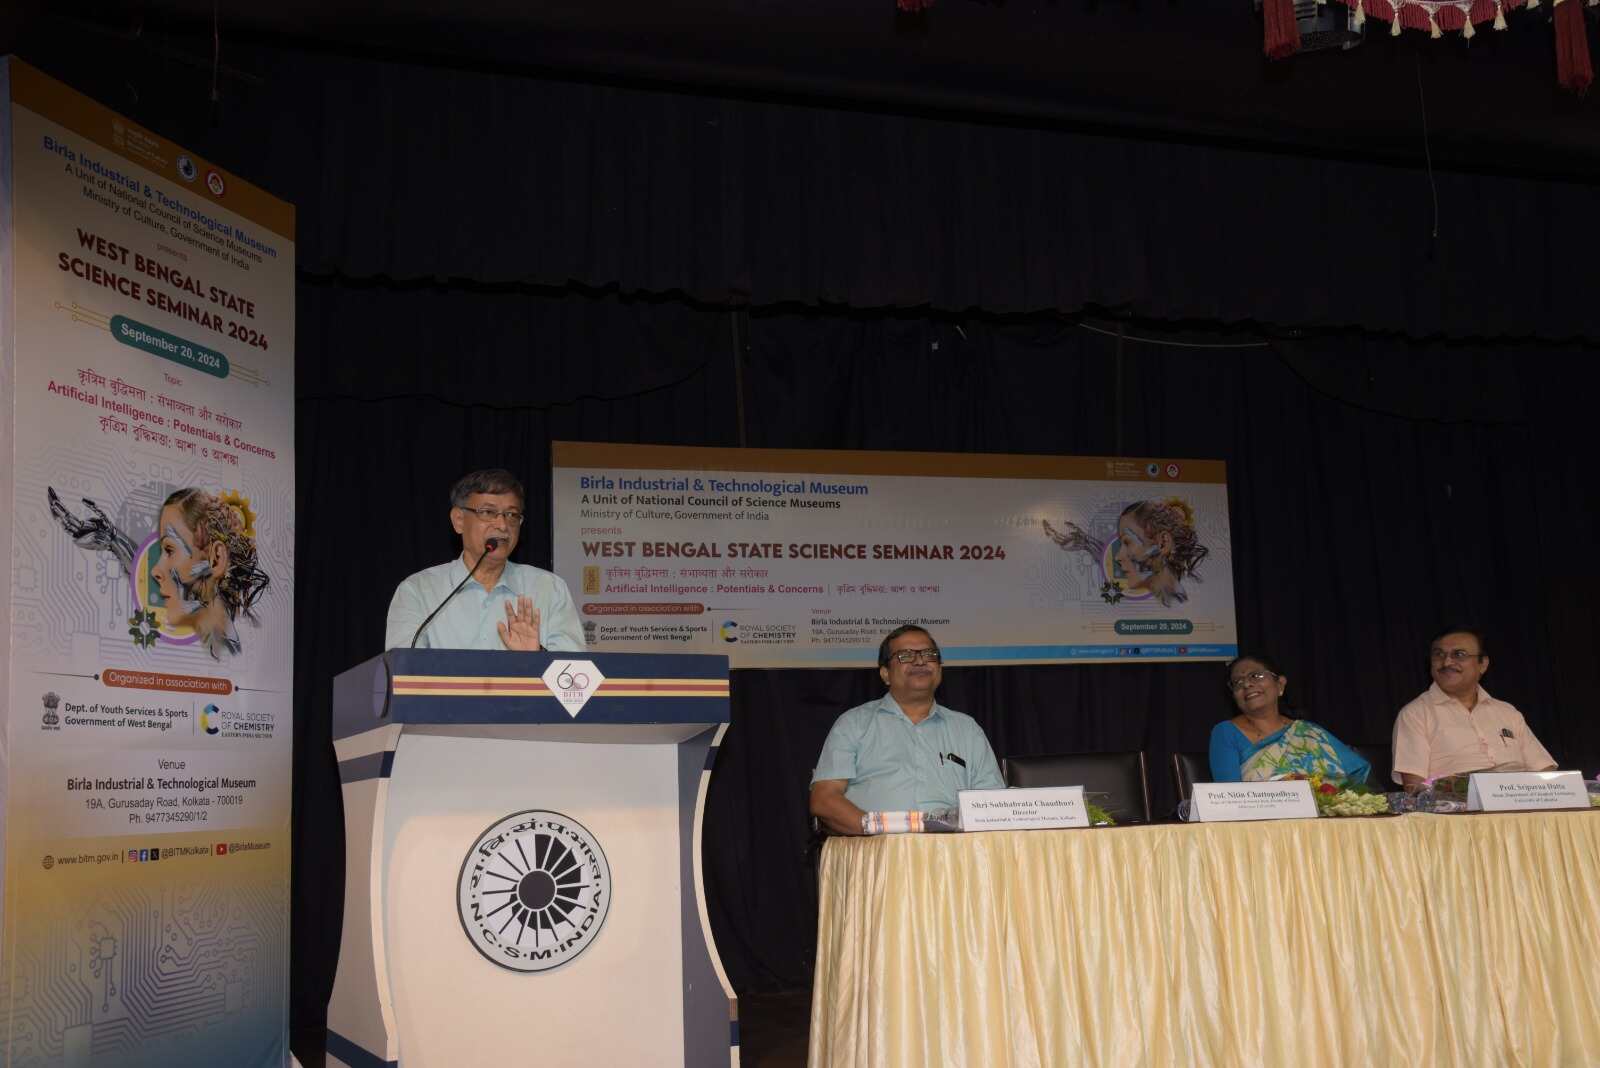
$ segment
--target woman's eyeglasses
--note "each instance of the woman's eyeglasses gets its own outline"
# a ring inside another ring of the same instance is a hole
[[[1256,670],[1231,679],[1227,682],[1227,688],[1231,691],[1236,693],[1251,683],[1261,683],[1274,676],[1269,672],[1262,670]]]

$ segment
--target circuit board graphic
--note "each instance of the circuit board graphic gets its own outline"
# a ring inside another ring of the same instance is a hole
[[[0,980],[0,1006],[10,1004],[8,1065],[72,1068],[91,1065],[137,1066],[179,1063],[245,1065],[283,1065],[288,1055],[282,1044],[285,1007],[279,1000],[287,987],[287,900],[284,886],[170,887],[149,892],[127,887],[110,888],[81,910],[52,910],[52,918],[21,933],[11,969]]]

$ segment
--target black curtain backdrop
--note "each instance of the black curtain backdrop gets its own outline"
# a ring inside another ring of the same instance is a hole
[[[616,285],[625,291],[678,292],[713,303],[798,303],[1012,312],[1104,306],[1162,319],[1251,320],[1464,336],[1600,337],[1600,305],[1580,264],[1600,245],[1600,216],[1591,184],[1437,173],[1440,226],[1435,240],[1430,180],[1420,170],[1180,144],[454,72],[417,72],[374,62],[296,65],[290,81],[277,57],[263,57],[272,89],[259,100],[270,135],[228,147],[242,168],[302,207],[299,260],[306,269],[357,275]]]
[[[230,45],[222,104],[209,101],[209,71],[67,28],[24,55],[114,107],[298,204],[294,1018],[297,1028],[321,1025],[336,963],[342,904],[342,820],[327,718],[333,674],[379,651],[389,594],[404,575],[452,556],[446,489],[466,469],[503,464],[523,473],[531,517],[518,558],[550,565],[549,442],[561,439],[650,443],[1222,458],[1227,461],[1240,638],[1279,655],[1302,707],[1351,743],[1386,740],[1395,710],[1426,686],[1425,643],[1439,621],[1466,616],[1490,628],[1489,690],[1518,704],[1564,766],[1600,766],[1597,684],[1592,362],[1600,327],[1589,262],[1600,235],[1592,185],[1439,172],[1439,236],[1425,172],[1354,161],[608,87]],[[710,917],[731,978],[741,992],[807,983],[815,913],[803,810],[810,766],[835,715],[878,692],[873,671],[736,672],[732,724],[712,782],[705,834]],[[1218,665],[1119,664],[948,670],[942,700],[979,718],[1000,754],[1144,748],[1152,755],[1157,808],[1171,809],[1164,754],[1200,747],[1227,707]],[[159,54],[210,55],[210,41],[178,41]],[[1241,322],[1278,324],[1269,335],[1218,331]],[[1078,319],[1110,308],[1120,322]]]
[[[1456,337],[1600,338],[1600,309],[1586,265],[1600,243],[1594,184],[1449,172],[1400,167],[1315,156],[777,103],[425,67],[230,43],[221,103],[211,103],[209,62],[172,63],[171,56],[211,57],[211,40],[87,38],[70,22],[53,38],[42,28],[23,55],[131,116],[234,169],[299,207],[297,262],[310,275],[613,287],[628,293],[677,294],[716,305],[968,309],[999,313],[1106,308],[1162,320],[1247,321]]]

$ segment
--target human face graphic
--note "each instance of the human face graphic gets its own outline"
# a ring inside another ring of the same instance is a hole
[[[167,624],[175,626],[192,625],[203,606],[197,587],[205,579],[214,574],[217,563],[211,554],[197,548],[196,536],[177,505],[166,505],[157,520],[160,537],[158,561],[149,570],[165,602]]]
[[[1159,540],[1152,537],[1145,527],[1130,510],[1119,516],[1117,535],[1118,546],[1115,555],[1115,559],[1124,577],[1131,580],[1148,575],[1161,567],[1162,546]]]

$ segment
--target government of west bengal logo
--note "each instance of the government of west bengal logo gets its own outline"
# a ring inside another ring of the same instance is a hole
[[[530,810],[507,815],[482,833],[465,856],[458,880],[458,915],[469,941],[491,962],[518,972],[539,972],[559,967],[581,954],[597,937],[607,916],[611,894],[611,876],[605,854],[592,834],[577,821],[553,811]]]

